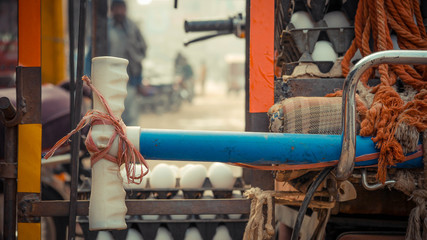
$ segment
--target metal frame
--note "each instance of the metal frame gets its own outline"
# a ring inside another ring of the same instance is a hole
[[[343,116],[342,121],[343,129],[341,155],[337,170],[337,179],[346,179],[351,175],[354,165],[354,161],[356,144],[355,123],[355,95],[356,87],[360,77],[368,68],[381,64],[392,64],[397,63],[402,64],[427,64],[427,51],[413,51],[404,50],[400,51],[391,51],[375,53],[359,61],[349,74],[344,84],[343,101]],[[248,214],[250,209],[250,200],[244,199],[216,199],[214,200],[142,200],[144,204],[139,200],[126,200],[130,215],[153,214],[224,214],[235,213]],[[38,221],[32,217],[49,216],[70,216],[70,221],[76,218],[74,214],[81,216],[87,215],[89,202],[85,200],[76,201],[76,196],[69,201],[40,201],[40,196],[37,196],[38,193],[23,193],[18,197],[22,200],[19,203],[19,215],[22,220],[30,222]],[[264,172],[254,174],[252,185],[260,186],[264,189],[268,189],[273,188],[271,174],[265,170]],[[254,116],[246,116],[247,130],[250,131],[258,130],[262,126],[249,123],[256,122]],[[26,100],[33,101],[35,107],[31,110],[36,112],[40,110],[34,98],[23,93]],[[247,17],[247,28],[246,49],[248,54],[249,44],[249,17]],[[37,66],[34,70],[34,76],[40,80],[40,73],[36,72],[41,68]],[[9,228],[14,228],[11,222],[15,222],[12,217],[8,217]],[[250,8],[250,0],[247,0],[247,16],[249,16]],[[24,105],[18,104],[18,114],[24,109]],[[71,232],[70,237],[75,236],[74,226],[70,226]],[[249,67],[247,62],[246,72],[247,84],[249,78],[248,73]],[[75,171],[72,177],[74,182],[77,182],[77,174]],[[26,94],[37,93],[33,88],[27,88],[31,90]],[[22,97],[21,93],[17,92],[19,104]],[[73,188],[71,194],[77,194],[77,189]],[[40,82],[34,81],[33,85],[38,84],[40,88]],[[25,76],[17,76],[20,81]],[[24,117],[34,117],[27,113]],[[78,166],[74,165],[73,169],[77,171]],[[247,96],[246,108],[249,109]],[[12,180],[16,181],[13,176],[9,176]],[[27,107],[32,106],[27,101]],[[19,85],[16,90],[21,91]],[[245,89],[248,91],[248,84]],[[14,162],[7,163],[14,165]],[[84,61],[79,58],[79,62]],[[14,237],[9,237],[9,239],[14,239]],[[81,72],[82,64],[79,73]],[[31,122],[32,119],[27,119]]]

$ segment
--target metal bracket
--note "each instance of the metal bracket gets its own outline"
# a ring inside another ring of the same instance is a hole
[[[392,185],[396,183],[396,181],[394,180],[388,180],[383,183],[381,183],[369,184],[367,178],[367,171],[366,169],[362,169],[361,171],[362,175],[362,184],[365,189],[369,191],[372,191],[380,189],[388,185]]]
[[[40,222],[40,216],[34,216],[30,214],[33,212],[33,204],[37,202],[40,202],[40,195],[37,193],[27,193],[19,192],[17,195],[18,205],[18,222],[25,223],[29,223]]]

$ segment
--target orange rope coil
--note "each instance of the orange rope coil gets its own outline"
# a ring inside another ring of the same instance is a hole
[[[358,101],[357,107],[362,118],[360,136],[373,136],[372,139],[380,150],[377,178],[384,183],[386,177],[386,171],[388,166],[401,162],[405,159],[401,144],[397,140],[394,135],[399,124],[404,123],[415,128],[420,132],[427,130],[427,66],[389,65],[383,64],[377,67],[381,83],[377,86],[370,88],[371,92],[375,94],[373,103],[365,109]],[[349,73],[350,61],[358,49],[363,57],[373,52],[393,49],[393,44],[390,35],[390,29],[396,33],[400,49],[419,49],[427,50],[427,35],[425,30],[418,0],[360,0],[355,19],[355,38],[345,55],[342,62],[342,70],[345,77]],[[417,93],[412,101],[405,103],[393,87],[399,77],[404,83],[412,87]],[[369,79],[376,72],[372,68],[364,74],[360,80],[366,87]],[[372,50],[369,44],[371,39],[373,43]]]

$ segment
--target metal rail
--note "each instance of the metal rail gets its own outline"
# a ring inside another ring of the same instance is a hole
[[[211,199],[207,200],[203,199],[166,199],[148,200],[134,199],[136,200],[127,199],[126,203],[128,210],[127,215],[162,215],[185,214],[250,214],[250,199]],[[28,201],[21,202],[19,215],[27,217],[40,216],[68,216],[70,201],[66,200],[54,200],[52,201]],[[76,215],[81,216],[87,216],[89,211],[89,200],[78,200],[76,203]]]
[[[77,68],[77,78],[75,82],[75,87],[74,92],[70,92],[70,94],[74,94],[74,115],[72,120],[71,118],[72,130],[76,126],[79,121],[81,117],[82,100],[83,88],[81,78],[83,76],[84,68],[85,36],[86,22],[87,0],[80,0],[79,21],[78,41]],[[79,162],[80,140],[81,135],[79,131],[71,137],[71,171],[70,196],[69,215],[68,236],[68,240],[72,240],[75,239],[76,220],[76,206],[78,182],[79,170]]]
[[[343,131],[342,136],[342,144],[340,157],[336,172],[336,178],[339,180],[346,180],[351,174],[353,170],[356,150],[356,113],[355,108],[356,104],[355,99],[356,88],[360,78],[365,71],[370,68],[382,64],[427,64],[427,51],[415,50],[391,50],[389,51],[385,51],[374,53],[361,59],[352,69],[345,80],[343,88],[342,105],[343,110],[342,123],[342,127]]]

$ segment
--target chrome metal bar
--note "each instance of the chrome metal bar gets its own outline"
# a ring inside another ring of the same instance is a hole
[[[396,181],[394,180],[388,180],[384,182],[386,183],[378,183],[370,185],[367,180],[367,170],[365,169],[363,169],[361,170],[362,174],[362,184],[365,189],[369,191],[372,191],[380,189],[388,185],[391,185],[396,183]]]
[[[356,115],[355,108],[356,104],[355,99],[356,88],[360,78],[365,71],[370,68],[382,64],[427,64],[427,51],[415,50],[391,50],[389,51],[385,51],[374,53],[361,59],[352,69],[345,80],[343,88],[342,105],[343,110],[342,123],[342,127],[343,131],[342,136],[342,144],[341,153],[337,167],[336,176],[338,180],[345,180],[350,176],[354,168],[354,164],[356,145]]]

